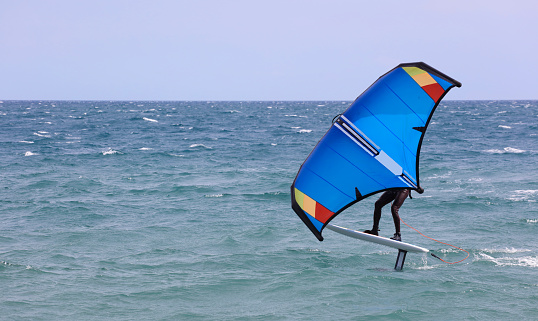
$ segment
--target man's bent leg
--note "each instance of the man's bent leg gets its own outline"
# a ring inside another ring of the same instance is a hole
[[[394,223],[396,232],[398,235],[400,232],[400,226],[399,209],[403,204],[405,200],[408,196],[409,194],[409,190],[405,189],[398,192],[391,207],[391,211],[393,218]]]
[[[379,230],[379,222],[381,217],[381,213],[382,207],[383,207],[394,200],[397,195],[397,192],[393,191],[385,191],[375,203],[374,214],[374,219],[372,231],[374,231],[377,235],[377,231]]]

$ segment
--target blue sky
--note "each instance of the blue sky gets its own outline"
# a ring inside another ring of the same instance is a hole
[[[538,18],[538,1],[484,1],[462,0],[445,1],[275,0],[190,0],[121,1],[117,0],[51,0],[3,1],[0,12],[0,99],[177,100],[353,100],[381,75],[401,62],[423,61],[463,83],[462,88],[452,90],[446,99],[538,99]]]

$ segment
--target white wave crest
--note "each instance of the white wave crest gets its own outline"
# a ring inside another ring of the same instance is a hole
[[[30,156],[39,155],[36,153],[34,153],[30,151],[26,151],[28,152],[25,152],[25,156]]]
[[[314,130],[304,129],[302,129],[297,132],[299,133],[310,133]]]
[[[504,125],[500,125],[497,127],[505,129],[510,129],[513,127]]]
[[[21,143],[32,144],[35,142],[33,141],[27,141],[23,140],[18,142],[20,142]]]
[[[503,253],[507,254],[522,253],[531,251],[528,249],[517,249],[512,247],[510,248],[500,248],[484,249],[480,251],[492,254],[495,253]]]
[[[504,257],[496,258],[492,256],[488,255],[484,253],[479,253],[478,259],[487,261],[492,262],[499,266],[514,266],[531,267],[535,268],[538,267],[538,257],[534,256],[512,257]]]
[[[517,190],[513,192],[513,194],[507,199],[514,201],[522,201],[537,202],[536,198],[538,197],[538,190]]]
[[[47,136],[48,132],[38,131],[40,132],[34,132],[33,134],[37,136],[42,137],[50,138],[52,136],[48,135]]]
[[[524,153],[527,151],[519,149],[510,147],[505,147],[503,150],[495,149],[486,150],[485,152],[495,154],[501,154],[510,153],[517,154]]]
[[[288,117],[296,117],[303,118],[307,118],[307,116],[302,116],[294,114],[287,114],[283,116]]]
[[[144,151],[151,150],[152,150],[152,148],[143,147],[138,150]]]
[[[121,152],[114,150],[110,148],[108,150],[104,151],[101,152],[103,153],[101,154],[106,155],[121,154]]]
[[[512,264],[515,265],[531,267],[538,267],[538,257],[526,256],[528,257],[517,258],[517,260],[516,264]]]
[[[422,270],[429,270],[437,268],[435,267],[437,266],[433,266],[423,265],[424,266],[420,266],[415,269]]]
[[[153,119],[145,117],[143,117],[143,120],[151,122],[158,122],[158,120]]]
[[[523,153],[527,151],[515,148],[510,147],[507,147],[503,149],[508,153]]]
[[[203,144],[193,144],[188,147],[190,148],[199,148],[212,149],[212,148],[207,146]]]

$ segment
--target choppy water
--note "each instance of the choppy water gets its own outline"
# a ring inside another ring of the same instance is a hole
[[[324,242],[319,243],[290,208],[289,187],[301,163],[331,124],[332,117],[346,109],[350,102],[142,102],[4,101],[0,103],[0,288],[0,310],[3,318],[11,320],[100,320],[352,320],[373,318],[383,320],[444,320],[535,319],[538,314],[538,209],[538,101],[446,101],[437,109],[425,138],[421,155],[421,182],[427,192],[407,201],[401,209],[401,218],[425,234],[469,250],[471,256],[461,264],[449,265],[426,255],[408,254],[404,272],[394,272],[395,250],[351,239],[326,230]],[[374,196],[351,207],[332,222],[359,229],[371,227]],[[403,225],[403,240],[431,249],[447,261],[459,261],[465,254],[424,238]],[[385,209],[381,224],[381,235],[393,235],[392,219]]]

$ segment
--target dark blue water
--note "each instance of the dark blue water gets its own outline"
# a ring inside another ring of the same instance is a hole
[[[331,124],[333,117],[347,108],[349,102],[142,102],[4,101],[0,103],[0,217],[0,310],[4,319],[56,320],[61,319],[106,320],[305,320],[328,319],[432,320],[535,319],[538,312],[538,246],[535,240],[538,232],[538,101],[450,101],[440,104],[425,137],[421,153],[420,178],[426,192],[406,201],[400,212],[405,221],[427,235],[470,251],[470,258],[453,266],[426,255],[408,254],[403,272],[394,272],[395,250],[352,239],[325,230],[325,242],[318,242],[290,208],[289,188],[302,162]],[[333,223],[362,230],[371,226],[374,196],[344,211]],[[402,230],[404,240],[430,249],[447,261],[459,261],[466,254],[429,240],[404,226]],[[381,235],[393,235],[392,218],[386,211],[381,219]]]

